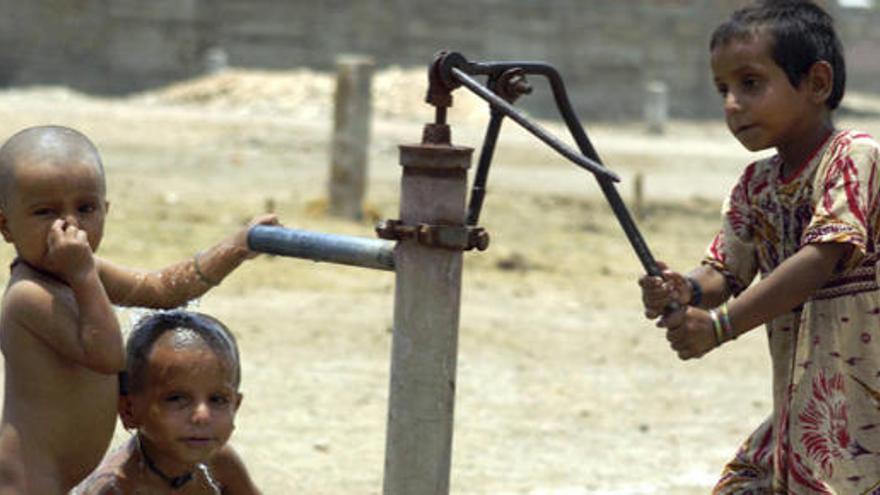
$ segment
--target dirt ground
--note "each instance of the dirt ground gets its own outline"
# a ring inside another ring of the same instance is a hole
[[[593,179],[508,122],[500,138],[481,220],[493,240],[487,252],[465,254],[451,493],[463,495],[707,494],[724,463],[770,409],[769,363],[763,331],[755,331],[697,361],[680,362],[668,348],[661,332],[642,317],[636,280],[641,269]],[[289,227],[373,237],[373,220],[397,217],[399,174],[397,145],[416,141],[432,109],[422,104],[423,78],[401,70],[379,73],[370,160],[367,221],[351,222],[324,216],[332,108],[332,82],[329,75],[300,72],[277,74],[236,72],[127,98],[93,98],[61,88],[14,88],[0,92],[0,135],[3,139],[24,126],[52,123],[74,126],[92,137],[105,157],[112,206],[100,255],[139,267],[157,268],[191,255],[272,205]],[[251,261],[194,305],[223,319],[237,333],[242,349],[244,399],[233,440],[265,494],[381,494],[393,300],[393,274],[293,259],[261,257]],[[639,224],[656,257],[684,270],[693,266],[716,229],[721,198],[743,165],[755,157],[741,149],[720,123],[672,122],[664,136],[648,135],[640,124],[593,124],[582,115],[587,131],[606,163],[622,175],[621,195],[632,198],[635,173],[643,174],[645,203]],[[450,117],[454,143],[479,148],[486,119],[484,105],[459,93]],[[840,121],[880,135],[880,118]],[[139,311],[119,311],[127,327]],[[3,245],[2,258],[10,260],[13,252]],[[544,123],[561,137],[559,126]],[[119,428],[116,444],[127,435]]]

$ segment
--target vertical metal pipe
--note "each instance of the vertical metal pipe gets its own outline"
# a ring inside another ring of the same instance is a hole
[[[449,491],[462,267],[462,251],[426,246],[413,239],[400,240],[395,250],[396,286],[383,495],[447,495]],[[466,213],[467,171],[470,165],[472,149],[442,144],[400,146],[400,159],[403,170],[401,186],[400,219],[407,225],[427,224],[464,225]]]
[[[496,143],[504,116],[502,112],[492,108],[489,122],[480,155],[476,174],[472,187],[471,202],[468,207],[467,225],[474,226],[478,225],[481,210],[486,192],[486,186],[488,178],[489,169],[493,156]]]

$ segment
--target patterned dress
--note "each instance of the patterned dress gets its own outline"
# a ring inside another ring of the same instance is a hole
[[[773,412],[744,443],[733,460],[726,466],[713,494],[880,494],[880,296],[876,269],[878,241],[880,237],[880,161],[880,146],[871,136],[851,130],[833,133],[791,177],[780,177],[781,159],[777,156],[749,164],[724,204],[722,229],[709,246],[705,263],[723,273],[734,295],[744,290],[759,273],[763,278],[801,247],[813,243],[851,243],[853,253],[837,267],[831,280],[800,307],[771,321],[766,325],[773,370]]]

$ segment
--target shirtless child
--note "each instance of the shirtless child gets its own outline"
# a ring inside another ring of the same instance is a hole
[[[140,272],[116,265],[92,255],[100,245],[108,206],[102,162],[96,148],[84,135],[72,129],[54,126],[28,128],[11,137],[0,149],[0,232],[17,250],[0,312],[0,347],[5,359],[5,392],[0,430],[0,494],[63,495],[96,468],[110,443],[115,424],[118,389],[117,373],[123,369],[125,359],[122,338],[111,304],[165,308],[176,307],[206,292],[246,259],[256,255],[246,248],[247,227],[190,259],[155,272]],[[256,218],[253,223],[272,224],[278,220],[271,215]]]
[[[135,431],[133,437],[104,461],[100,467],[75,490],[76,495],[154,494],[177,493],[181,495],[253,495],[258,493],[243,463],[227,442],[234,429],[234,418],[242,399],[240,391],[241,371],[238,349],[233,335],[221,322],[205,314],[175,310],[150,315],[139,322],[128,337],[126,367],[119,403],[119,414],[125,427]]]

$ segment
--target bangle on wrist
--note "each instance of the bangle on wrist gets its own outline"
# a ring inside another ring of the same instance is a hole
[[[712,321],[715,339],[716,341],[716,347],[721,345],[724,341],[724,334],[718,312],[714,309],[708,311]]]
[[[193,257],[193,265],[194,271],[199,280],[205,284],[213,287],[219,285],[219,282],[214,281],[207,277],[202,271],[199,262],[199,258],[202,252],[198,252]]]
[[[734,332],[730,319],[727,303],[724,303],[717,308],[709,310],[709,313],[712,320],[713,328],[717,346],[719,346],[723,343],[731,340],[735,340],[737,336]]]
[[[703,293],[702,288],[697,280],[692,277],[686,277],[687,280],[690,286],[691,292],[691,296],[688,305],[693,306],[699,306],[702,300]]]
[[[728,307],[727,303],[723,303],[719,308],[719,319],[723,332],[725,336],[725,341],[731,340],[735,340],[737,336],[734,332],[731,321],[729,315]]]

